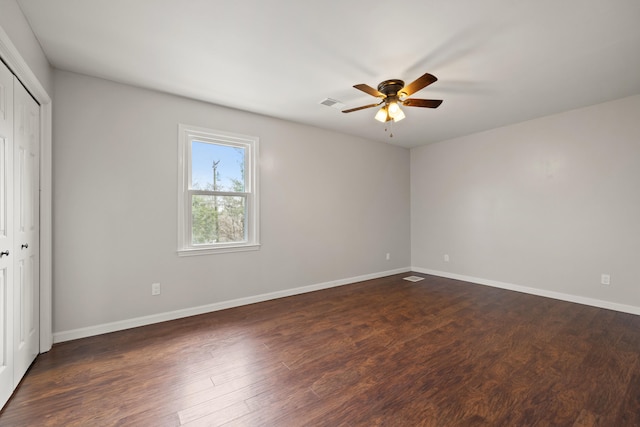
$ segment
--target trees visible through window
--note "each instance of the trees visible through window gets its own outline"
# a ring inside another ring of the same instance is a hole
[[[204,190],[207,194],[194,194],[192,198],[192,245],[226,242],[240,242],[246,240],[245,229],[246,208],[245,181],[245,149],[241,147],[223,145],[193,140],[191,144],[192,160],[192,190]]]
[[[180,210],[179,239],[181,243],[180,254],[205,253],[257,249],[258,244],[257,215],[257,138],[180,125],[180,151],[182,155],[180,166],[182,184],[179,196]]]

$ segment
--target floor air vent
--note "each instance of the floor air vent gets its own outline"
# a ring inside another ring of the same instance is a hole
[[[405,280],[412,282],[417,282],[425,279],[423,277],[415,276],[409,276],[402,279]]]

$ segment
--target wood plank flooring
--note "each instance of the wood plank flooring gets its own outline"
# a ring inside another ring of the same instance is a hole
[[[55,345],[51,351],[39,357],[0,416],[0,426],[434,426],[640,426],[640,316],[626,314],[431,276],[416,284],[401,280],[404,274]]]

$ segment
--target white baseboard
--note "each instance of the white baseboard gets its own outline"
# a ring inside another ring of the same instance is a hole
[[[508,283],[485,279],[462,275],[417,267],[412,267],[410,271],[468,282],[530,294],[570,302],[602,308],[631,314],[640,315],[640,307],[622,304],[596,299],[574,295],[562,293]]]
[[[184,309],[135,318],[114,322],[54,333],[53,337],[54,343],[56,343],[123,330],[171,320],[217,311],[226,309],[310,292],[383,277],[407,272],[411,269],[408,267],[348,278],[306,286],[258,295],[210,304]]]

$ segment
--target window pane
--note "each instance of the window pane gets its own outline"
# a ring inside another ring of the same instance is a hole
[[[239,196],[222,196],[200,195],[192,195],[192,245],[234,242],[240,242],[246,240],[245,233],[246,198]]]
[[[192,165],[191,188],[194,189],[216,191],[245,192],[245,179],[244,175],[245,167],[245,148],[197,141],[192,141]]]

